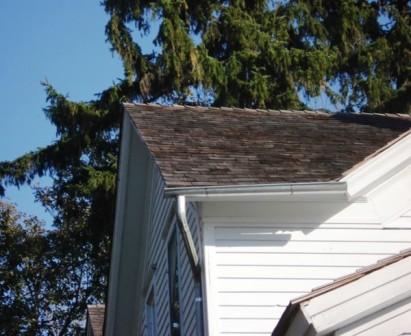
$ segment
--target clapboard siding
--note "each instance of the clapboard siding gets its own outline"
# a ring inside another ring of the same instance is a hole
[[[398,228],[404,228],[406,227],[411,228],[411,209],[406,211],[402,214],[402,215],[397,218],[396,218],[393,220],[388,222],[387,227]]]
[[[150,231],[149,240],[149,252],[146,259],[146,272],[147,276],[153,269],[152,281],[152,285],[154,293],[155,308],[155,312],[157,331],[159,335],[167,335],[170,333],[169,328],[169,294],[167,266],[167,244],[162,238],[162,231],[164,227],[172,209],[172,201],[163,197],[163,190],[164,186],[157,168],[153,164],[152,187],[150,206],[151,207],[150,218],[147,223]],[[148,291],[152,288],[147,288]],[[144,325],[147,323],[144,320]]]
[[[197,295],[195,286],[196,286],[191,267],[182,238],[181,233],[178,236],[178,241],[180,268],[180,301],[181,311],[182,335],[199,335],[199,331],[202,327],[201,323],[198,319],[196,303]],[[194,204],[189,204],[187,211],[187,218],[197,251],[200,251],[199,220],[197,208]]]
[[[370,208],[368,204],[330,204],[329,209],[340,209],[341,216],[336,213],[325,216],[323,210],[328,208],[326,203],[307,203],[300,207],[290,203],[275,204],[271,207],[266,205],[266,211],[260,204],[240,203],[228,205],[225,211],[228,215],[224,218],[224,209],[216,202],[216,211],[212,211],[214,204],[208,203],[203,214],[206,263],[208,268],[207,294],[209,299],[210,326],[212,335],[270,335],[289,301],[339,277],[353,272],[360,267],[368,265],[411,246],[411,229],[383,229],[383,225],[377,223],[373,213],[367,212]],[[302,223],[308,210],[309,223]],[[411,217],[406,213],[403,217],[411,223]],[[240,217],[235,217],[236,213],[245,214]]]
[[[411,334],[411,327],[410,323],[411,315],[411,298],[407,298],[387,308],[386,308],[374,313],[371,317],[369,316],[353,323],[335,332],[335,336],[363,336],[386,335],[406,336]]]
[[[173,200],[164,197],[164,183],[157,166],[153,164],[152,169],[153,169],[151,185],[150,203],[150,218],[146,221],[149,226],[149,236],[148,253],[146,253],[146,274],[152,273],[152,279],[147,279],[151,284],[154,291],[155,310],[157,331],[157,336],[170,335],[169,287],[168,278],[168,261],[167,257],[168,237],[168,232],[176,227],[176,221],[173,210]],[[177,235],[180,289],[181,319],[182,335],[196,335],[198,326],[196,316],[194,281],[189,261],[180,233]],[[197,249],[200,250],[199,229],[199,224],[197,210],[194,205],[190,205],[187,212],[188,216],[188,221],[193,234]],[[145,315],[144,314],[141,333],[143,335],[147,335]]]

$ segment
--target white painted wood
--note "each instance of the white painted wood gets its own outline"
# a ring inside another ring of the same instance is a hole
[[[276,318],[281,316],[283,312],[286,307],[285,305],[269,306],[270,307],[262,306],[249,306],[245,307],[232,305],[230,306],[220,306],[219,309],[221,315],[228,319],[271,319]]]
[[[215,268],[215,243],[214,228],[206,224],[203,228],[203,250],[204,260],[203,265],[204,285],[205,301],[206,313],[207,311],[206,317],[207,331],[209,335],[217,335],[219,329],[218,318],[220,315],[219,310],[219,306],[217,302],[217,293],[214,287],[216,266]]]
[[[311,320],[319,334],[325,334],[378,311],[406,298],[411,296],[411,258],[406,258],[396,263],[389,265],[382,269],[368,275],[333,291],[324,294],[313,299],[307,304],[303,308],[307,315],[310,316]],[[353,307],[355,307],[355,314],[353,314]]]
[[[154,165],[153,180],[152,206],[150,223],[151,229],[148,239],[150,242],[150,250],[146,262],[146,268],[154,267],[153,285],[155,289],[157,336],[169,335],[170,331],[169,292],[168,274],[167,251],[168,236],[173,230],[168,230],[168,235],[163,234],[166,227],[172,228],[176,229],[176,223],[175,216],[171,216],[173,209],[173,200],[164,197],[164,183],[159,172],[158,168]],[[183,334],[190,335],[194,335],[198,334],[199,322],[196,317],[196,294],[194,290],[194,281],[188,257],[180,234],[177,234],[178,250],[180,295],[181,315],[181,330]],[[195,239],[194,243],[199,251],[200,248],[198,216],[195,214],[196,210],[193,206],[189,206],[187,214],[188,223]]]
[[[291,330],[300,330],[300,334],[306,335],[313,331],[315,336],[319,336],[332,334],[338,336],[349,336],[360,335],[364,336],[379,335],[403,335],[411,330],[410,320],[411,316],[411,257],[407,257],[372,272],[360,278],[329,291],[312,297],[298,303],[297,310],[288,322],[288,330],[287,335],[292,335]]]
[[[377,188],[368,194],[369,202],[373,205],[380,220],[384,225],[389,226],[391,222],[400,217],[403,213],[409,209],[411,202],[411,195],[409,191],[411,188],[411,166],[409,165],[403,169],[397,174],[386,181]]]
[[[348,245],[346,241],[336,241],[331,244],[327,241],[298,241],[290,240],[285,244],[268,244],[264,241],[257,241],[253,240],[247,241],[242,241],[243,244],[234,246],[227,246],[232,240],[220,240],[216,242],[216,253],[221,254],[226,254],[230,253],[237,254],[245,253],[252,254],[289,254],[291,255],[304,253],[309,254],[368,254],[372,251],[378,251],[379,254],[387,255],[396,253],[401,250],[407,249],[411,246],[411,242],[393,242],[390,244],[386,244],[386,240],[375,242],[368,242],[367,244],[363,244],[363,242],[352,242]],[[404,221],[409,225],[409,220],[405,218],[400,219]]]
[[[215,202],[209,201],[202,204],[202,216],[205,238],[205,263],[207,278],[206,284],[210,335],[219,335],[247,333],[258,330],[259,335],[270,335],[282,313],[290,300],[310,292],[313,288],[330,282],[334,279],[347,274],[407,248],[411,247],[411,217],[405,215],[409,211],[411,204],[407,197],[411,196],[411,189],[398,188],[392,184],[400,185],[408,179],[408,174],[403,169],[391,178],[391,182],[375,190],[370,190],[368,197],[350,203],[345,201],[315,202],[292,200],[285,202]],[[385,198],[406,198],[406,203],[392,201],[388,212],[397,214],[397,220],[405,221],[401,229],[385,227],[381,219],[386,215],[383,204],[373,202],[383,193]]]
[[[124,142],[126,147],[122,149],[123,160],[121,159],[120,176],[115,224],[116,233],[114,238],[112,264],[110,278],[110,284],[107,314],[106,335],[113,335],[120,334],[127,335],[130,331],[135,332],[142,329],[141,321],[144,315],[144,298],[137,293],[142,289],[144,280],[142,276],[144,268],[144,261],[147,241],[144,239],[146,231],[146,192],[149,188],[149,182],[150,161],[144,147],[131,130],[130,120],[125,116],[123,134],[129,140]]]
[[[394,140],[391,146],[372,158],[369,159],[348,173],[341,181],[347,182],[348,192],[353,199],[371,190],[395,174],[404,167],[410,165],[411,161],[411,132],[407,132],[398,139]]]
[[[339,229],[324,229],[319,224],[317,229],[301,229],[287,230],[283,228],[276,228],[274,224],[272,227],[257,227],[229,225],[225,222],[224,226],[215,226],[217,242],[224,241],[226,242],[231,241],[233,245],[241,244],[245,241],[254,241],[267,242],[267,244],[274,244],[282,241],[284,245],[289,241],[316,242],[331,242],[402,242],[407,243],[411,242],[411,236],[404,233],[399,230],[381,230],[381,227],[373,230]]]
[[[275,323],[279,320],[271,318],[257,318],[259,319],[248,318],[234,319],[224,318],[219,321],[221,330],[223,330],[222,334],[234,334],[242,335],[243,333],[247,333],[270,334],[272,331],[273,327],[273,321],[275,325]]]
[[[270,223],[295,224],[311,224],[311,226],[326,223],[343,224],[347,223],[366,224],[376,224],[380,223],[380,219],[372,204],[363,201],[352,203],[346,201],[334,202],[331,201],[313,202],[308,199],[306,201],[272,202],[206,202],[202,203],[202,216],[209,221],[215,221],[215,218],[228,219],[235,219],[237,223],[249,220]]]
[[[115,327],[115,319],[119,282],[118,276],[119,274],[121,250],[121,244],[124,228],[124,217],[127,189],[127,181],[128,165],[130,149],[130,136],[131,128],[129,119],[125,116],[123,116],[122,124],[121,147],[119,161],[119,171],[117,181],[116,209],[115,218],[115,226],[113,236],[113,244],[112,248],[109,286],[107,308],[106,306],[107,316],[105,323],[105,333],[108,335],[113,335]]]
[[[217,279],[225,278],[225,279],[248,278],[252,279],[256,278],[261,279],[281,279],[284,281],[291,279],[307,279],[308,274],[310,279],[317,279],[326,281],[338,277],[354,272],[357,268],[351,266],[347,267],[325,266],[319,266],[295,267],[290,265],[272,266],[246,265],[241,265],[227,266],[215,266],[215,275]]]
[[[216,304],[214,307],[218,309],[225,306],[240,306],[245,308],[243,309],[248,309],[248,307],[259,307],[263,308],[266,307],[269,312],[272,307],[286,307],[290,300],[290,298],[295,298],[307,293],[304,291],[297,291],[295,292],[285,292],[269,293],[261,292],[253,293],[242,292],[238,293],[226,292],[217,292],[213,293],[215,297]]]
[[[235,279],[229,278],[231,279],[218,279],[216,286],[219,292],[232,293],[242,292],[247,293],[268,293],[285,292],[308,291],[324,283],[324,280],[312,279],[270,279],[248,278],[239,278]]]
[[[204,288],[208,335],[269,335],[290,300],[340,276],[411,246],[411,136],[406,136],[395,145],[348,174],[343,180],[344,188],[333,190],[293,190],[291,186],[284,192],[255,194],[251,192],[240,195],[235,193],[210,197],[197,197],[201,203],[201,219],[194,205],[189,208],[189,225],[196,238],[194,242],[203,263]],[[127,174],[121,173],[118,210],[116,222],[123,221],[122,217],[133,214],[135,203],[124,195],[125,190],[137,180],[149,193],[136,195],[140,198],[145,197],[143,219],[136,222],[129,221],[125,231],[120,222],[113,252],[115,262],[112,268],[112,277],[116,278],[118,270],[124,272],[128,265],[131,271],[140,270],[137,279],[148,273],[154,289],[156,306],[155,308],[157,335],[169,335],[169,300],[167,270],[167,245],[163,234],[170,223],[172,208],[172,199],[164,197],[165,186],[157,166],[151,161],[152,171],[142,177],[124,163]],[[183,335],[198,335],[198,325],[195,315],[195,298],[194,284],[187,256],[184,249],[179,248],[180,276],[180,294]],[[139,280],[129,286],[119,286],[115,279],[110,284],[110,298],[115,303],[117,296],[134,298],[135,303],[128,315],[137,321],[128,321],[131,328],[125,334],[145,333],[144,323],[146,318],[138,304],[145,295]],[[133,241],[132,230],[141,226],[145,239],[134,237],[133,253],[129,253]],[[336,321],[343,316],[343,312],[327,308],[330,316]],[[378,295],[386,297],[395,292],[395,288],[387,286],[391,291],[383,291]],[[364,295],[356,304],[370,302],[372,297]],[[118,267],[122,260],[132,260],[138,267],[126,262],[123,267]],[[392,317],[390,321],[402,324],[403,318]],[[404,277],[401,283],[404,288],[411,279]],[[200,220],[203,224],[202,238],[199,225]],[[346,197],[346,186],[351,198]],[[140,328],[132,330],[140,322]]]
[[[217,266],[248,265],[259,265],[270,266],[285,265],[297,267],[304,266],[320,266],[318,265],[329,266],[360,267],[374,262],[390,255],[388,254],[375,254],[371,253],[366,255],[353,254],[349,255],[312,254],[305,253],[292,255],[282,254],[283,255],[271,254],[261,254],[240,253],[236,254],[220,254],[216,256],[217,260]]]
[[[407,334],[408,336],[411,332],[411,297],[404,300],[375,313],[352,324],[340,329],[335,332],[335,336],[363,336],[386,335],[393,335],[398,336]]]
[[[106,335],[128,335],[147,334],[147,315],[144,311],[144,304],[148,289],[152,288],[154,293],[156,334],[160,336],[170,335],[169,291],[167,253],[167,241],[164,237],[163,233],[173,220],[173,200],[164,196],[165,184],[157,167],[126,117],[123,136],[127,140],[123,140],[119,188],[117,204],[115,236],[113,246],[113,263],[111,267],[110,288],[106,329]],[[188,335],[199,335],[200,326],[196,313],[197,299],[190,264],[181,241],[178,253],[179,262],[180,300],[182,317],[181,322],[182,333]],[[201,243],[199,229],[199,220],[196,208],[189,204],[187,215],[190,229],[195,237],[194,242],[199,252]],[[170,225],[175,225],[175,221]]]

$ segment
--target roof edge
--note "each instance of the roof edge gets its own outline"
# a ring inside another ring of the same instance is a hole
[[[338,181],[343,181],[348,183],[348,193],[351,198],[355,198],[366,193],[371,190],[377,185],[405,167],[411,160],[411,130],[410,130],[403,133],[369,156],[345,172]]]
[[[345,115],[355,115],[359,116],[361,115],[380,117],[386,117],[394,119],[402,119],[411,120],[411,116],[409,114],[393,113],[364,113],[333,111],[328,111],[323,109],[311,110],[300,110],[278,109],[256,108],[239,107],[215,106],[191,105],[187,105],[171,104],[169,105],[153,103],[143,103],[123,102],[122,104],[124,108],[129,107],[133,107],[142,109],[147,108],[151,109],[160,108],[169,108],[177,110],[180,109],[191,109],[206,110],[210,109],[226,111],[239,110],[248,111],[252,111],[270,113],[297,113],[320,114],[328,116]]]
[[[298,308],[306,302],[316,297],[327,293],[337,289],[377,271],[411,256],[411,249],[405,249],[399,253],[380,260],[373,264],[363,267],[352,273],[338,278],[331,282],[314,289],[311,292],[296,298],[290,301],[280,319],[277,325],[272,332],[272,336],[282,336],[288,330],[293,316],[298,310]]]
[[[329,182],[318,182],[296,183],[264,184],[238,185],[207,186],[199,187],[185,187],[165,188],[165,196],[170,197],[183,195],[190,199],[194,199],[198,200],[231,196],[271,196],[269,195],[287,196],[297,194],[335,194],[346,195],[347,191],[347,185],[345,181],[331,181]]]

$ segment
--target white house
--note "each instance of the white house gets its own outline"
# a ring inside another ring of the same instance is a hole
[[[337,278],[411,247],[411,117],[402,115],[379,115],[333,114],[304,111],[285,111],[125,104],[120,161],[115,227],[104,335],[270,335],[290,301]]]
[[[340,336],[411,335],[411,248],[398,254],[380,261],[373,265],[362,269],[354,273],[339,279],[291,302],[282,316],[274,331],[272,336],[319,335],[331,335]]]

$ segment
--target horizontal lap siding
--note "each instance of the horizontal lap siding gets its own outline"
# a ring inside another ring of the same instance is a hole
[[[197,335],[200,327],[197,320],[196,301],[195,283],[191,267],[182,238],[181,233],[178,236],[179,261],[180,269],[180,302],[182,331],[182,335]],[[197,208],[193,205],[188,205],[187,218],[197,251],[200,251],[199,230],[199,222],[197,214]]]
[[[152,286],[154,293],[156,328],[158,335],[170,335],[169,308],[168,265],[167,260],[167,243],[163,238],[163,231],[173,206],[172,201],[164,198],[164,184],[157,168],[153,166],[152,186],[150,204],[150,217],[148,220],[150,233],[149,235],[148,254],[146,258],[146,263],[147,277],[150,269],[154,269],[152,280]]]
[[[335,336],[363,336],[386,335],[401,335],[405,336],[411,334],[411,326],[410,322],[411,316],[411,299],[409,297],[401,301],[384,309],[378,311],[373,314],[371,318],[368,316],[345,327],[336,331]]]
[[[173,200],[164,197],[164,184],[157,167],[154,166],[153,171],[151,192],[149,204],[151,208],[148,220],[149,226],[149,241],[146,259],[146,268],[148,273],[150,268],[154,268],[152,283],[154,294],[157,336],[170,335],[169,287],[168,278],[168,267],[167,250],[168,242],[166,238],[167,231],[167,227],[171,225],[175,225],[175,220],[172,213],[173,209]],[[195,303],[194,283],[188,258],[180,235],[178,235],[178,239],[180,275],[180,300],[182,317],[181,322],[181,327],[184,335],[195,335],[197,326],[194,303]],[[195,206],[188,207],[188,219],[190,227],[194,234],[196,246],[199,250],[198,225],[198,219]],[[146,326],[148,321],[144,320],[143,327],[141,331],[141,335],[148,335]],[[172,219],[174,223],[169,223]]]
[[[270,335],[289,301],[339,277],[353,272],[360,267],[368,265],[411,246],[411,230],[384,230],[380,228],[354,229],[350,226],[345,229],[325,225],[310,228],[306,226],[299,228],[295,225],[288,230],[284,225],[233,224],[231,219],[230,224],[206,223],[207,243],[212,245],[210,261],[212,286],[213,290],[216,328],[218,335]]]

